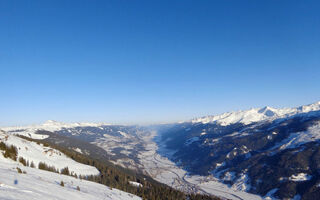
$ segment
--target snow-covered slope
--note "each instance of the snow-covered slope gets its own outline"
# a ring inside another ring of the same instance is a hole
[[[80,175],[96,175],[100,172],[94,167],[75,162],[75,161],[69,158],[59,151],[21,138],[14,135],[8,134],[4,131],[0,131],[0,141],[5,143],[7,145],[14,145],[17,149],[18,153],[17,158],[22,157],[31,163],[31,161],[35,164],[36,168],[33,168],[24,166],[19,162],[4,157],[0,149],[0,199],[7,200],[34,200],[53,199],[57,200],[68,199],[86,200],[93,199],[99,200],[101,199],[112,200],[116,199],[123,200],[137,200],[141,198],[131,194],[115,189],[110,188],[104,185],[60,174],[37,169],[38,162],[43,162],[50,166],[53,166],[57,169],[68,167],[70,172]],[[18,168],[21,169],[23,173],[18,173]],[[65,186],[60,186],[62,180]]]
[[[307,143],[312,142],[320,141],[320,121],[318,121],[312,126],[308,127],[308,128],[306,131],[298,132],[291,133],[289,137],[276,144],[276,145],[271,148],[271,150],[277,149],[279,151],[291,148],[291,149],[296,148],[302,145]]]
[[[136,196],[116,189],[112,189],[106,186],[85,180],[77,179],[73,177],[50,172],[29,167],[25,167],[18,163],[4,158],[0,153],[0,199],[5,200],[44,200],[42,199],[51,200],[63,200],[67,199],[88,200],[102,200],[100,199],[109,200],[135,200],[142,199]],[[23,174],[18,173],[16,168],[17,166],[27,173]],[[60,184],[62,180],[64,183],[64,188]],[[80,191],[76,189],[79,187]]]
[[[254,122],[258,122],[264,120],[273,120],[278,118],[289,117],[301,113],[305,113],[313,111],[320,111],[320,101],[313,104],[298,107],[294,108],[284,108],[278,109],[270,107],[258,108],[254,108],[249,110],[229,112],[218,115],[213,116],[209,116],[198,118],[191,121],[194,123],[216,123],[220,125],[225,126],[236,123],[241,123],[246,125]]]
[[[8,145],[14,145],[18,150],[18,158],[22,157],[30,163],[33,162],[37,168],[39,162],[44,162],[49,166],[53,166],[59,171],[64,168],[68,167],[70,172],[79,175],[96,175],[100,172],[94,167],[76,162],[59,151],[55,149],[48,147],[43,146],[42,144],[38,144],[34,142],[28,141],[14,135],[7,134],[3,132],[0,132],[0,141],[1,141]]]

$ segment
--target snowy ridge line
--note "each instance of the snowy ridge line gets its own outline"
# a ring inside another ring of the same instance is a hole
[[[58,131],[64,128],[86,127],[96,127],[113,125],[114,124],[106,123],[93,123],[85,122],[77,123],[79,122],[73,123],[68,123],[60,122],[52,120],[49,120],[41,124],[37,124],[26,126],[15,126],[5,127],[1,127],[1,129],[8,132],[14,130],[22,130],[27,129],[36,131],[37,130],[57,131]]]
[[[52,120],[48,120],[42,124],[36,125],[22,126],[2,127],[0,128],[4,131],[11,134],[16,135],[20,135],[31,138],[36,139],[45,139],[49,137],[48,135],[44,135],[36,134],[37,131],[42,130],[53,132],[62,130],[63,129],[69,129],[79,127],[95,127],[108,126],[112,124],[104,123],[67,123],[59,122]]]
[[[261,121],[266,120],[276,120],[274,119],[289,117],[298,114],[306,113],[314,111],[320,111],[320,101],[312,104],[291,108],[281,108],[279,109],[266,106],[267,107],[261,108],[254,108],[247,110],[241,111],[227,112],[219,115],[215,115],[198,118],[191,120],[192,123],[204,123],[202,124],[211,123],[216,123],[220,125],[225,126],[236,123],[241,123],[247,125],[252,123]]]

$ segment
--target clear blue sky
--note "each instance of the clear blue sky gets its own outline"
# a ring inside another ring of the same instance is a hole
[[[67,1],[51,0],[28,1],[0,0],[0,92],[0,126],[19,124],[37,123],[50,119],[69,122],[80,121],[123,123],[162,122],[182,120],[205,115],[268,105],[276,107],[288,107],[320,101],[320,1],[274,0],[257,1],[221,0],[217,1],[161,0],[128,0],[98,1],[86,0]]]

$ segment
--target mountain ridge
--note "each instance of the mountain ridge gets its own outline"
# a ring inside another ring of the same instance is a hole
[[[196,118],[191,120],[192,123],[204,123],[202,124],[211,123],[216,123],[223,126],[226,126],[231,124],[240,123],[247,125],[251,123],[257,122],[265,120],[273,120],[279,118],[288,117],[292,116],[296,114],[309,112],[314,111],[320,111],[320,101],[316,102],[311,104],[290,108],[274,108],[267,106],[260,108],[252,108],[247,110],[243,110],[227,112],[221,114],[215,115],[210,115],[203,117]]]

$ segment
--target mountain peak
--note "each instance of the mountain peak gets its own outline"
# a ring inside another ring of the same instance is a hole
[[[43,124],[47,125],[52,124],[60,124],[62,123],[54,120],[48,120],[43,123]]]
[[[42,125],[42,126],[49,127],[62,127],[68,125],[66,123],[60,122],[53,120],[49,120],[45,121]]]
[[[260,109],[259,109],[258,113],[263,114],[269,117],[275,116],[277,111],[277,109],[267,106],[264,107]]]
[[[297,108],[302,112],[307,112],[320,110],[320,101],[316,102],[312,104],[301,106]]]
[[[271,119],[275,119],[281,117],[286,117],[294,115],[294,114],[303,113],[320,110],[320,101],[317,102],[312,104],[311,104],[294,108],[281,108],[279,109],[266,106],[262,108],[251,109],[242,111],[237,111],[229,112],[218,115],[210,116],[199,118],[192,120],[192,123],[217,123],[223,126],[225,126],[236,123],[249,124],[254,122],[258,122],[264,120]]]

